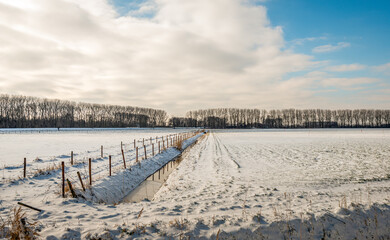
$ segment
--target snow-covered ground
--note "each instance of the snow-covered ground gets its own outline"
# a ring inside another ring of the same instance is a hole
[[[97,199],[116,203],[139,182],[131,184],[127,181],[138,181],[154,171],[180,152],[172,148],[138,165],[132,164],[132,171],[120,169],[110,179],[102,169],[102,175],[84,195],[88,200],[67,198],[63,200],[59,193],[60,173],[0,184],[0,215],[4,220],[18,200],[45,210],[42,214],[26,209],[28,220],[38,220],[42,238],[91,238],[96,237],[109,238],[178,238],[188,236],[195,238],[244,239],[284,239],[354,239],[386,239],[390,238],[390,130],[372,129],[330,130],[217,130],[205,135],[200,134],[188,140],[187,145],[198,138],[198,142],[183,153],[181,164],[171,175],[152,201],[144,201],[137,203],[99,204]],[[96,158],[95,165],[102,165],[108,160]]]
[[[101,146],[103,146],[103,154],[107,161],[108,155],[113,155],[113,163],[116,164],[122,161],[121,150],[121,141],[125,154],[134,159],[134,140],[136,140],[136,145],[140,148],[140,155],[143,156],[143,138],[149,154],[151,153],[150,138],[153,138],[152,142],[155,143],[156,136],[161,142],[161,137],[182,132],[192,131],[188,129],[139,129],[135,128],[109,129],[66,129],[64,128],[59,131],[56,129],[0,129],[0,183],[21,177],[24,158],[27,160],[27,176],[32,175],[39,169],[65,161],[68,165],[70,161],[72,150],[75,162],[87,162],[88,158],[97,159],[101,157]]]

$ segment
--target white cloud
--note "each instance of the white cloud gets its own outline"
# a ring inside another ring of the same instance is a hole
[[[320,53],[336,51],[350,46],[351,44],[347,42],[340,42],[335,45],[330,44],[326,45],[318,46],[314,48],[313,48],[312,52],[316,53]]]
[[[337,87],[342,87],[340,88],[349,87],[355,87],[359,85],[376,83],[381,81],[380,79],[374,78],[364,77],[361,77],[357,78],[328,78],[324,79],[321,81],[322,85],[328,87],[328,86]]]
[[[372,69],[378,72],[381,72],[387,75],[390,75],[390,62],[382,65],[372,67],[374,68]]]
[[[324,36],[320,36],[322,37],[311,37],[303,38],[295,39],[291,42],[295,45],[302,45],[307,42],[311,42],[316,41],[325,40],[328,38]]]
[[[355,71],[362,70],[366,68],[366,66],[361,64],[345,64],[343,65],[331,66],[326,68],[326,70],[336,72],[340,72]]]
[[[148,0],[126,16],[118,16],[113,7],[104,0],[35,0],[33,5],[28,1],[16,0],[10,1],[0,0],[0,73],[0,89],[2,93],[19,94],[112,104],[133,105],[165,109],[174,114],[182,114],[191,109],[214,107],[258,107],[263,108],[300,107],[323,102],[309,89],[318,84],[319,77],[313,73],[302,77],[283,80],[288,73],[309,70],[317,64],[311,56],[295,53],[289,50],[284,50],[285,44],[282,28],[271,26],[264,7],[250,4],[251,1],[227,0],[200,0],[194,1],[172,0]]]
[[[143,3],[137,12],[131,12],[126,16],[118,16],[113,7],[105,0],[35,0],[33,5],[28,1],[0,1],[0,54],[5,57],[0,58],[1,92],[49,97],[117,104],[123,104],[163,108],[174,113],[184,113],[187,109],[222,105],[263,107],[262,102],[256,94],[274,91],[284,75],[290,72],[303,70],[312,65],[310,56],[283,51],[284,43],[282,28],[271,27],[264,7],[252,5],[248,1],[226,0],[205,0],[193,1],[171,0],[151,0]],[[151,18],[136,17],[151,13]]]

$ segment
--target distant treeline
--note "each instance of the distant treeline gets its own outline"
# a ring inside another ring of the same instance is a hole
[[[0,128],[22,128],[69,127],[88,127],[92,128],[105,127],[148,127],[165,126],[167,121],[167,114],[165,111],[152,109],[127,106],[106,105],[98,104],[82,103],[53,99],[45,99],[33,97],[20,96],[0,95]]]
[[[225,108],[211,109],[191,111],[187,113],[185,118],[170,118],[169,125],[176,127],[198,127],[202,126],[212,128],[335,128],[339,127],[343,128],[362,127],[390,127],[390,110],[357,109],[353,110],[345,109],[339,110],[317,109],[306,109],[302,110],[296,109],[270,110]]]
[[[53,99],[47,99],[23,96],[4,95],[0,96],[0,128],[45,128],[49,127],[70,128],[74,127],[81,128],[140,127],[196,127],[219,128],[317,128],[390,127],[390,110],[358,109],[353,110],[345,109],[338,110],[318,109],[294,109],[272,110],[225,108],[189,111],[184,118],[174,117],[168,119],[166,111],[138,107],[82,103]]]

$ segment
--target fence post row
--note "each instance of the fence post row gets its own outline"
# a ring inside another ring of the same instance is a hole
[[[158,143],[158,152],[160,155],[161,151],[169,147],[169,138],[171,141],[171,146],[180,141],[184,141],[184,140],[196,135],[196,132],[186,132],[188,133],[173,134],[169,134],[166,138],[166,147],[165,142],[164,136],[161,137],[162,143],[162,149],[161,148],[161,142],[157,140],[160,138],[156,135],[156,143]],[[62,196],[65,197],[65,165],[64,161],[61,162],[62,174]],[[92,187],[92,160],[93,159],[89,158],[89,183]],[[123,147],[123,143],[121,140],[121,149],[124,167],[126,170],[126,162]],[[23,178],[25,179],[26,177],[27,161],[24,157],[23,170]],[[113,156],[109,155],[109,176],[112,176],[112,157]],[[136,145],[136,139],[132,142],[134,143],[134,147],[136,151],[136,162],[139,162],[138,155],[138,148]],[[152,156],[156,155],[155,154],[153,139],[154,138],[150,137],[150,143],[152,146]],[[146,138],[143,138],[142,143],[143,141],[144,153],[145,159],[147,159],[147,151],[146,147],[144,143]],[[85,188],[81,177],[80,172],[77,172],[81,185],[85,192]],[[75,164],[74,163],[74,154],[72,150],[70,155],[71,165]],[[104,153],[104,148],[101,144],[101,156],[103,159]],[[159,180],[160,178],[160,169],[159,171]],[[164,172],[164,166],[163,168],[163,174]],[[168,171],[168,165],[167,168]]]

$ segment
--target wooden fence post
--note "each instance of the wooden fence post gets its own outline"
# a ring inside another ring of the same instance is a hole
[[[24,169],[23,176],[25,180],[26,177],[26,158],[24,158]]]
[[[71,151],[71,165],[73,165],[73,151]]]
[[[160,146],[160,140],[158,143],[158,149],[159,155],[161,153]]]
[[[152,143],[152,156],[154,156],[154,143]]]
[[[111,165],[112,167],[111,162],[111,155],[109,155],[109,176],[111,176]]]
[[[136,148],[136,140],[134,138],[134,148]]]
[[[92,161],[90,157],[89,159],[89,183],[91,187],[92,185],[92,175],[91,164],[92,162],[90,161]]]
[[[101,145],[101,158],[103,158],[103,145]]]
[[[65,198],[65,170],[64,161],[61,162],[62,170],[62,197]]]
[[[70,190],[73,198],[77,198],[77,196],[74,191],[71,183],[69,180],[70,179],[66,179],[67,182]]]
[[[85,188],[82,180],[80,172],[78,170],[77,174],[79,178],[79,180],[81,184],[83,190],[85,193]]]
[[[138,162],[138,147],[136,147],[136,162]]]
[[[147,155],[146,146],[144,144],[144,153],[145,159],[147,159]]]
[[[126,168],[126,164],[125,157],[123,149],[120,151],[122,152],[122,156],[124,165],[125,170]]]
[[[27,207],[36,211],[40,212],[44,211],[43,210],[33,207],[29,205],[25,204],[21,202],[18,202],[16,203],[22,206]]]

